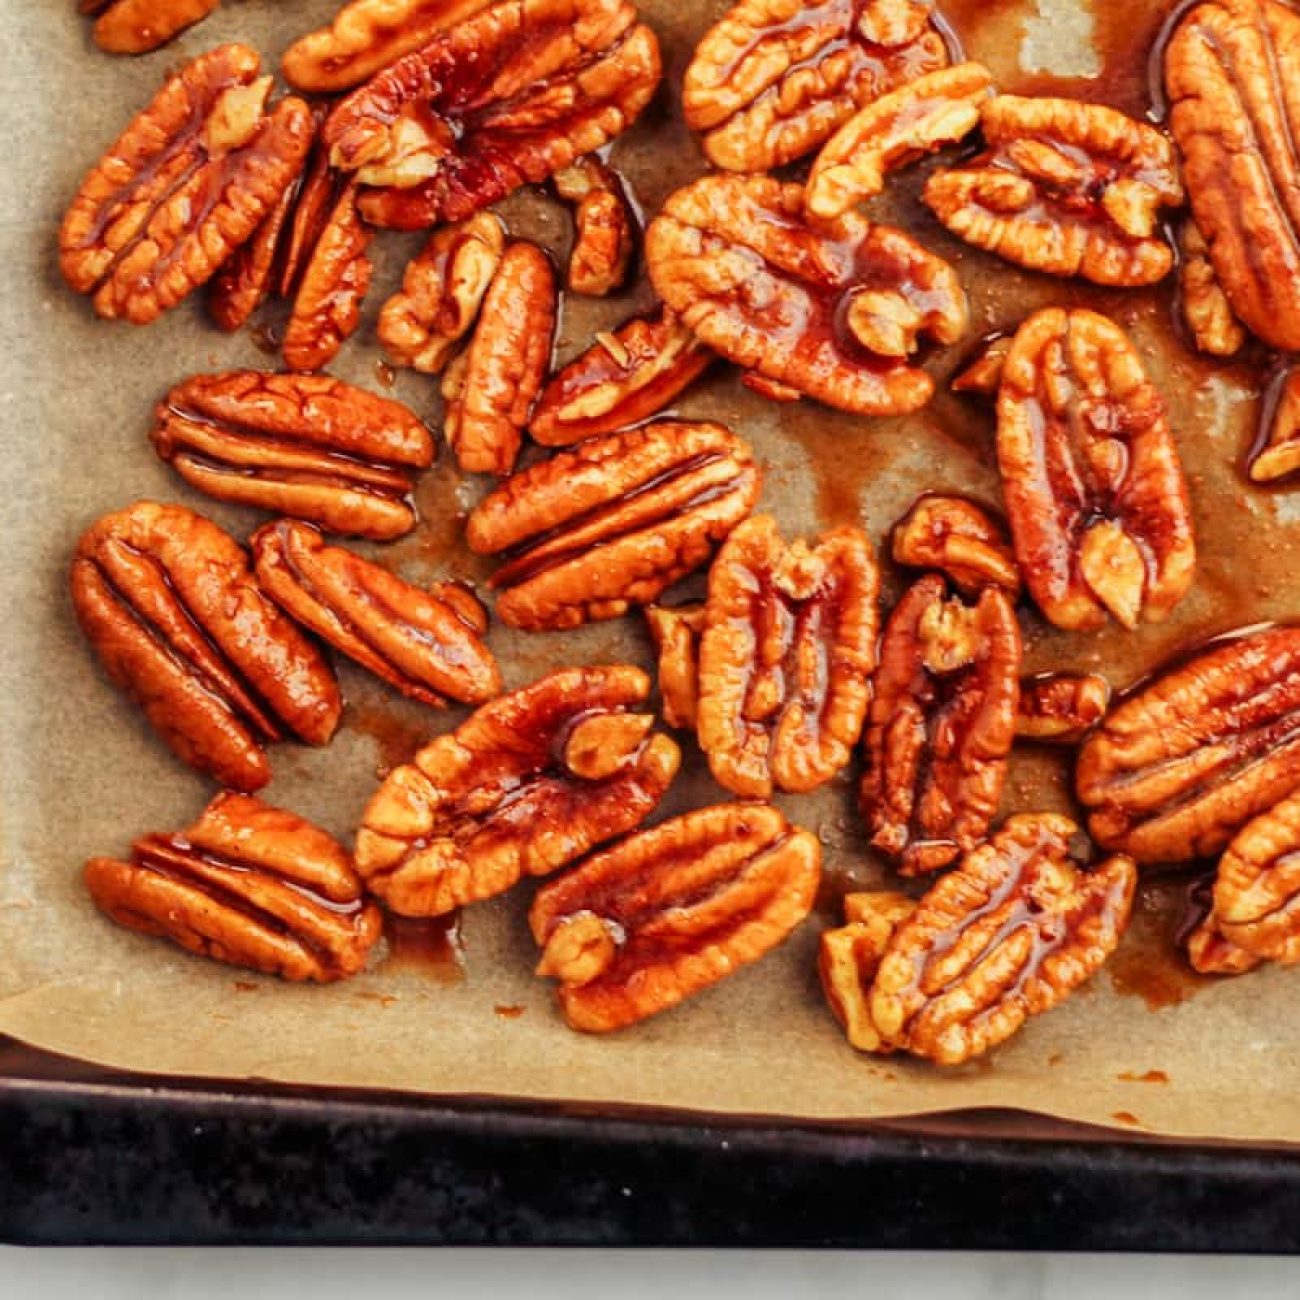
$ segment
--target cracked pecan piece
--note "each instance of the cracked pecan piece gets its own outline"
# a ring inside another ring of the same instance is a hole
[[[697,721],[699,681],[699,644],[705,621],[705,606],[699,603],[685,606],[648,606],[645,613],[658,658],[657,673],[664,719],[670,727],[694,731]]]
[[[449,582],[425,591],[343,548],[325,545],[319,531],[309,524],[280,519],[257,530],[251,540],[255,572],[262,587],[293,619],[407,696],[437,707],[449,699],[480,704],[501,693],[501,675],[493,655],[483,640],[488,617],[470,589]]]
[[[1248,473],[1253,482],[1271,482],[1295,473],[1300,467],[1300,369],[1289,368],[1276,378],[1265,395],[1260,426],[1260,435],[1248,458]]]
[[[933,24],[930,4],[909,0],[740,0],[701,38],[684,78],[683,109],[688,126],[703,134],[703,149],[714,166],[737,172],[766,172],[816,149],[860,107],[949,63],[946,42]]]
[[[537,974],[559,980],[558,1000],[569,1027],[588,1033],[621,1029],[666,1010],[759,958],[783,942],[810,912],[820,877],[820,846],[814,834],[791,825],[777,809],[766,805],[741,803],[698,809],[622,840],[539,890],[530,912],[530,926],[542,953]]]
[[[534,244],[522,241],[508,245],[483,299],[481,312],[467,348],[448,367],[443,377],[444,431],[462,471],[507,475],[512,471],[532,407],[549,369],[558,307],[558,294],[553,270],[547,254]]]
[[[964,166],[935,172],[926,183],[923,199],[940,221],[959,237],[1019,265],[1052,275],[1081,277],[1108,286],[1140,286],[1160,281],[1174,267],[1173,251],[1160,233],[1164,209],[1180,206],[1184,197],[1171,143],[1160,131],[1109,107],[1072,100],[1001,95],[981,105],[981,126],[988,150]]]
[[[526,183],[541,183],[582,155],[601,149],[636,119],[652,95],[662,74],[657,40],[627,0],[502,0],[435,37],[429,44],[397,61],[337,105],[323,129],[333,163],[372,189],[360,198],[361,215],[376,225],[412,229],[468,217]]]
[[[1016,720],[1016,738],[1051,744],[1075,745],[1104,720],[1111,698],[1110,683],[1099,674],[1085,673],[1049,672],[1021,678],[1019,704]]]
[[[369,889],[402,915],[433,916],[503,892],[524,876],[543,876],[575,861],[597,845],[635,828],[660,802],[676,774],[681,754],[672,739],[652,731],[656,719],[643,708],[651,684],[645,672],[627,665],[563,669],[484,705],[453,732],[436,738],[388,776],[366,808],[356,839],[355,862]]]
[[[253,791],[270,780],[270,767],[261,747],[289,730],[307,743],[323,745],[332,737],[342,710],[338,687],[327,661],[256,585],[244,550],[217,526],[184,507],[140,502],[98,520],[80,537],[71,566],[71,592],[78,621],[112,681],[140,706],[155,729],[179,758],[236,790]]]
[[[867,536],[859,528],[845,527],[826,533],[811,544],[801,539],[786,544],[771,516],[759,515],[742,522],[731,532],[711,566],[699,652],[698,739],[716,781],[740,796],[768,798],[774,787],[802,793],[824,784],[846,765],[859,738],[869,702],[878,630],[879,571]]]
[[[1137,350],[1119,326],[1092,311],[1051,308],[1031,316],[1018,330],[1004,365],[997,406],[997,452],[1017,560],[1030,595],[1053,625],[1082,630],[1103,625],[1108,613],[1125,627],[1163,620],[1186,592],[1193,578],[1196,552],[1187,488],[1161,396],[1147,377]]]
[[[657,294],[706,345],[748,370],[837,408],[868,415],[901,414],[921,408],[934,392],[931,378],[909,361],[924,335],[940,343],[952,343],[964,334],[968,320],[967,299],[953,268],[897,229],[869,222],[853,211],[831,222],[806,217],[803,188],[767,177],[711,175],[673,193],[646,232],[646,260]]]
[[[953,392],[968,393],[983,397],[995,398],[999,389],[1004,364],[1012,343],[1012,335],[998,333],[981,344],[972,360],[962,367],[952,380],[950,386]]]
[[[344,849],[330,835],[299,816],[246,795],[224,792],[212,800],[194,824],[179,832],[148,834],[133,843],[130,861],[99,857],[86,863],[84,879],[95,902],[113,920],[130,929],[166,938],[193,953],[297,981],[331,982],[359,972],[383,929],[380,909],[364,898],[361,882]]]
[[[1288,965],[1300,962],[1300,795],[1292,794],[1242,827],[1229,844],[1219,862],[1213,888],[1212,910],[1209,919],[1229,944],[1256,958]]]
[[[706,562],[715,546],[754,508],[762,477],[747,445],[723,426],[712,423],[665,421],[587,441],[514,475],[474,508],[467,525],[468,546],[478,555],[506,554],[489,584],[497,591],[496,614],[509,626],[531,630],[572,628],[586,621],[618,617],[634,606],[652,603],[666,588]]]
[[[1239,947],[1226,938],[1218,926],[1212,912],[1191,930],[1184,941],[1189,963],[1198,974],[1217,976],[1233,976],[1247,973],[1264,963],[1263,959]]]
[[[864,739],[865,769],[858,796],[874,847],[896,860],[903,875],[920,875],[943,867],[984,839],[998,807],[1014,737],[1018,705],[1021,637],[1011,600],[1001,588],[985,587],[971,605],[950,594],[944,578],[933,574],[917,580],[891,613],[881,642],[880,661]]]
[[[199,22],[218,6],[220,0],[81,0],[80,12],[97,16],[93,29],[93,38],[97,46],[108,53],[134,55],[149,52],[167,43],[185,29]]]
[[[634,249],[636,220],[616,172],[593,156],[587,156],[556,172],[553,181],[558,196],[574,209],[575,236],[567,271],[567,286],[572,292],[588,296],[603,297],[620,287],[627,278]]]
[[[403,535],[416,524],[410,500],[414,471],[430,466],[435,450],[430,432],[406,407],[328,376],[232,371],[193,377],[174,387],[156,407],[152,439],[156,452],[192,486],[216,498],[309,520],[333,532],[387,540]]]
[[[299,172],[312,138],[312,112],[302,100],[286,96],[268,110],[271,77],[259,77],[260,61],[255,51],[239,45],[224,45],[193,60],[170,78],[86,177],[63,217],[58,236],[60,270],[68,286],[89,297],[99,316],[147,324],[210,278],[237,246],[250,237]]]
[[[1179,306],[1196,349],[1212,356],[1227,357],[1236,354],[1246,342],[1246,333],[1234,314],[1210,258],[1208,247],[1194,220],[1188,219],[1183,225],[1180,238],[1181,254],[1179,261]]]
[[[938,570],[950,579],[959,590],[970,596],[986,586],[998,586],[1015,595],[1020,589],[1020,575],[1005,527],[983,507],[967,498],[927,492],[919,498],[892,531],[892,556],[896,563],[913,568]]]

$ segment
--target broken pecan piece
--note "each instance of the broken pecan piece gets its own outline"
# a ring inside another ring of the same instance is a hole
[[[1241,827],[1220,859],[1214,883],[1211,916],[1225,940],[1255,957],[1290,965],[1300,962],[1300,795],[1293,794]]]
[[[701,603],[679,607],[649,606],[646,610],[647,621],[658,655],[658,679],[664,720],[673,728],[695,730],[697,718],[699,676],[698,671],[699,643],[704,627],[705,609]]]
[[[995,398],[1000,385],[1003,366],[1012,343],[1012,336],[1007,334],[997,334],[983,342],[974,356],[957,374],[952,380],[950,386],[953,392],[976,394],[980,396]]]
[[[280,738],[285,727],[312,745],[328,743],[340,718],[341,702],[335,677],[323,657],[256,585],[244,550],[216,525],[183,507],[141,502],[97,520],[80,538],[71,567],[71,591],[78,620],[112,680],[142,707],[151,724],[179,757],[230,787],[251,792],[271,778],[262,744]]]
[[[1248,461],[1249,477],[1256,482],[1271,482],[1291,474],[1300,468],[1300,369],[1290,368],[1275,378],[1265,396],[1260,423],[1260,435],[1250,453]]]
[[[716,781],[738,795],[767,798],[774,788],[803,793],[828,781],[846,764],[861,733],[870,697],[870,679],[875,666],[878,625],[879,572],[869,541],[860,528],[844,527],[828,532],[812,544],[800,539],[787,545],[770,515],[759,515],[742,522],[731,533],[711,566],[699,654],[698,739]]]
[[[1215,915],[1211,911],[1186,935],[1185,944],[1189,963],[1198,974],[1220,976],[1233,976],[1246,973],[1263,964],[1264,959],[1236,945],[1225,936],[1219,927]]]
[[[999,586],[1014,594],[1020,590],[1020,575],[1005,527],[978,504],[963,497],[930,493],[921,495],[892,532],[892,556],[896,563],[914,568],[939,570],[963,592],[972,595],[985,586]]]
[[[1062,672],[1050,672],[1021,678],[1018,714],[1016,720],[1016,737],[1043,743],[1070,745],[1078,743],[1102,721],[1110,704],[1111,690],[1109,682],[1097,673],[1078,674]]]
[[[985,586],[972,606],[949,594],[944,578],[931,574],[915,582],[892,612],[885,627],[864,743],[865,770],[860,787],[860,803],[875,847],[898,861],[901,874],[916,875],[940,869],[984,839],[998,806],[1014,736],[1018,703],[1021,637],[1011,600],[1002,589]]]
[[[368,805],[356,838],[356,865],[370,889],[401,915],[441,915],[467,903],[502,893],[525,875],[545,875],[573,862],[598,844],[635,828],[659,803],[677,772],[681,753],[670,737],[652,732],[654,716],[641,710],[651,685],[645,673],[628,665],[563,669],[483,706],[453,732],[436,738],[407,764],[392,770]]]
[[[775,807],[742,803],[698,809],[622,840],[539,890],[530,912],[530,926],[542,953],[537,974],[559,980],[558,1000],[569,1027],[586,1032],[607,1032],[631,1025],[669,1008],[766,954],[786,939],[811,910],[820,876],[820,846],[814,834],[791,825]]]
[[[157,453],[194,487],[217,498],[310,520],[331,531],[387,541],[414,527],[415,513],[409,501],[413,471],[430,466],[435,452],[430,432],[406,407],[324,375],[274,374],[252,371],[234,371],[193,377],[174,387],[156,407],[152,440]]]
[[[965,331],[969,313],[965,294],[952,267],[896,229],[871,223],[853,211],[831,222],[805,216],[803,188],[770,178],[711,175],[673,193],[647,231],[645,260],[659,296],[705,344],[737,364],[835,407],[864,414],[903,414],[923,406],[934,390],[930,377],[908,361],[924,334],[943,344],[956,341]]]
[[[1223,357],[1235,355],[1245,343],[1246,334],[1236,317],[1211,262],[1208,247],[1194,220],[1188,219],[1182,227],[1179,267],[1179,304],[1196,348],[1206,354]]]
[[[633,606],[652,603],[667,587],[704,563],[713,549],[754,507],[762,477],[748,446],[726,428],[713,423],[667,421],[589,440],[513,476],[476,506],[466,526],[469,545],[476,554],[508,554],[490,581],[499,594],[495,610],[506,625],[533,630],[571,628],[586,621],[618,617]]]
[[[220,0],[81,0],[81,12],[99,15],[93,27],[93,37],[97,46],[108,53],[132,55],[145,53],[164,45],[185,29],[199,22],[218,6]]]
[[[617,175],[596,157],[587,156],[556,172],[553,179],[558,196],[574,208],[575,237],[569,260],[567,282],[570,291],[589,296],[604,296],[621,286],[626,279],[634,249],[635,218]]]
[[[245,795],[226,792],[215,797],[193,825],[178,833],[145,835],[133,844],[130,862],[95,857],[86,864],[85,881],[94,900],[113,920],[128,928],[165,938],[198,955],[299,981],[329,982],[359,972],[383,928],[379,909],[364,898],[361,883],[344,849],[327,833],[298,816]]]
[[[1101,285],[1144,286],[1162,279],[1174,265],[1173,251],[1160,233],[1162,209],[1181,205],[1184,196],[1171,144],[1161,132],[1110,107],[1071,100],[1000,95],[981,105],[981,126],[989,150],[962,167],[935,172],[926,183],[923,199],[941,222],[960,238],[1030,269],[1060,276],[1080,276]]]
[[[1016,555],[1029,593],[1053,625],[1080,630],[1104,624],[1108,612],[1125,627],[1165,618],[1191,585],[1196,552],[1187,488],[1161,397],[1147,376],[1137,350],[1117,324],[1091,311],[1051,308],[1031,316],[1018,331],[1005,361],[998,400],[998,459]]]

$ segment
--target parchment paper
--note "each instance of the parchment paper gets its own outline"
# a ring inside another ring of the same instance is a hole
[[[272,364],[247,332],[226,338],[208,324],[198,299],[145,330],[101,322],[58,281],[53,250],[57,220],[83,173],[176,62],[224,39],[247,39],[273,61],[291,40],[331,14],[331,0],[235,0],[172,47],[140,60],[113,58],[94,50],[71,1],[7,0],[0,264],[5,270],[0,380],[7,489],[0,503],[3,543],[0,687],[0,1030],[38,1046],[133,1070],[226,1077],[852,1120],[962,1107],[1003,1106],[1175,1135],[1300,1140],[1294,1093],[1300,1062],[1300,973],[1272,968],[1232,982],[1195,981],[1180,972],[1171,939],[1182,885],[1148,889],[1121,953],[1093,983],[986,1061],[950,1073],[902,1059],[872,1060],[851,1052],[822,1003],[813,969],[818,928],[838,921],[843,889],[878,879],[844,782],[816,797],[783,800],[790,815],[821,834],[828,863],[824,907],[782,950],[678,1009],[614,1037],[572,1034],[557,1015],[523,919],[534,886],[468,910],[462,921],[463,975],[454,981],[382,960],[351,983],[303,989],[192,957],[114,926],[94,910],[80,884],[80,866],[93,853],[124,853],[136,833],[185,826],[214,791],[172,757],[98,670],[72,620],[64,573],[76,536],[94,517],[140,497],[184,501],[244,536],[260,518],[191,493],[148,448],[151,403],[171,384],[194,371]],[[885,210],[959,265],[975,305],[971,341],[1048,301],[1098,303],[1134,333],[1167,397],[1193,488],[1202,557],[1196,587],[1169,624],[1136,632],[1062,637],[1027,615],[1030,666],[1100,666],[1122,687],[1177,648],[1234,625],[1300,613],[1297,493],[1247,491],[1237,469],[1253,425],[1257,380],[1248,372],[1197,363],[1168,334],[1170,290],[1107,294],[1018,273],[943,236],[914,198],[924,168],[907,175]],[[790,534],[860,517],[877,543],[921,488],[955,488],[996,501],[989,413],[942,390],[929,410],[907,421],[863,421],[811,406],[779,407],[753,398],[721,367],[682,402],[683,412],[726,420],[751,440],[768,468],[764,500]],[[1064,86],[1142,111],[1140,67],[1163,6],[1142,0],[993,5],[967,2],[949,10],[971,53],[991,63],[1005,88]],[[462,716],[414,707],[344,665],[348,720],[329,749],[277,746],[268,796],[348,838],[381,768]],[[682,71],[694,39],[722,8],[721,0],[650,0],[642,6],[666,45],[668,76],[662,99],[614,153],[648,211],[703,165],[675,110]],[[485,574],[459,543],[459,519],[486,484],[459,481],[445,457],[420,485],[421,533],[373,553],[411,578]],[[562,663],[650,658],[639,620],[628,619],[569,635],[490,634],[512,687]],[[384,235],[364,326],[332,369],[349,380],[378,388],[373,318],[419,239]],[[1069,807],[1060,759],[1026,750],[1009,781],[1006,808]],[[566,305],[559,353],[564,359],[649,299],[643,284],[613,302]],[[532,195],[505,205],[513,229],[566,249],[568,216]],[[721,796],[691,756],[664,815]],[[437,424],[436,382],[401,373],[393,391]],[[954,353],[931,362],[939,376],[956,364]]]

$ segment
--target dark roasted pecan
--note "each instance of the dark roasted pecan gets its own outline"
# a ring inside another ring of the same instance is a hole
[[[892,532],[892,556],[896,563],[914,568],[933,569],[944,573],[962,591],[971,595],[986,586],[999,586],[1015,594],[1020,588],[1020,576],[1005,528],[977,503],[961,497],[926,493],[919,498]]]
[[[453,732],[434,739],[407,764],[392,770],[368,805],[356,838],[356,865],[369,886],[392,910],[405,915],[441,915],[461,905],[504,892],[524,875],[544,875],[573,862],[596,845],[635,828],[659,803],[676,773],[681,755],[672,739],[652,732],[654,716],[641,710],[651,685],[645,673],[627,665],[565,669],[484,705]]]
[[[703,631],[705,614],[703,603],[677,607],[651,606],[646,609],[647,619],[658,657],[658,679],[664,720],[673,728],[694,730],[697,722],[699,641]]]
[[[178,833],[146,835],[133,844],[130,862],[95,857],[86,864],[85,879],[93,899],[113,920],[131,929],[167,938],[189,951],[235,965],[249,967],[295,981],[332,982],[360,971],[383,928],[379,908],[364,899],[361,882],[344,849],[327,833],[298,816],[243,794],[218,794],[193,825]]]
[[[1208,247],[1194,220],[1188,219],[1182,227],[1179,267],[1179,301],[1184,318],[1197,350],[1215,356],[1232,356],[1245,344],[1246,334],[1236,317],[1211,262]]]
[[[716,781],[738,795],[767,798],[775,787],[796,793],[811,790],[831,779],[846,764],[861,732],[868,705],[878,631],[879,573],[869,541],[860,529],[846,526],[827,533],[811,545],[801,539],[785,544],[773,518],[762,514],[742,522],[730,534],[711,567],[699,655],[698,738]]]
[[[220,0],[81,0],[80,12],[98,15],[93,31],[95,44],[107,52],[117,54],[141,54],[157,48],[171,40],[184,29],[198,22],[218,6]]]
[[[876,848],[898,860],[902,874],[915,875],[939,869],[984,839],[998,806],[1015,731],[1022,641],[1011,600],[1001,588],[985,587],[972,606],[950,595],[943,577],[928,574],[911,587],[890,615],[886,625],[864,743],[866,766],[860,789],[860,803]]]
[[[250,792],[270,779],[270,768],[260,745],[279,738],[286,727],[308,743],[325,744],[332,736],[342,708],[337,685],[325,659],[256,585],[243,548],[212,523],[183,507],[141,502],[96,521],[80,539],[71,567],[72,596],[78,620],[112,680],[142,707],[153,726],[180,758],[233,788]]]
[[[151,321],[208,279],[237,247],[250,237],[300,170],[312,136],[312,115],[305,102],[287,97],[266,111],[272,78],[258,76],[260,61],[253,49],[228,44],[196,58],[168,80],[84,180],[63,219],[59,234],[60,266],[64,279],[77,292],[90,295],[97,314],[141,324]]]
[[[705,344],[738,364],[835,407],[865,414],[900,414],[920,408],[933,393],[932,379],[908,361],[923,334],[947,344],[964,334],[968,317],[966,297],[953,268],[900,231],[869,222],[853,211],[832,222],[805,217],[803,188],[770,178],[710,175],[671,195],[647,231],[645,259],[659,296]]]
[[[575,237],[568,264],[567,287],[573,292],[590,296],[604,296],[621,286],[626,278],[634,248],[635,217],[616,174],[595,156],[587,156],[556,172],[553,183],[560,198],[574,207]]]
[[[1072,745],[1079,742],[1103,720],[1112,695],[1109,682],[1101,675],[1048,672],[1021,679],[1019,705],[1016,721],[1016,737],[1046,743]]]
[[[1187,488],[1161,397],[1146,375],[1139,353],[1119,326],[1092,311],[1052,308],[1036,313],[1018,330],[1004,365],[998,399],[998,459],[1015,551],[1028,591],[1052,624],[1080,630],[1104,624],[1108,612],[1126,627],[1165,618],[1191,585],[1196,554]]]
[[[571,1029],[607,1033],[666,1010],[757,959],[784,941],[811,910],[820,877],[820,847],[815,835],[789,824],[778,810],[767,805],[739,803],[699,809],[624,839],[538,891],[530,913],[531,932],[543,951],[537,974],[559,980],[559,1004]]]
[[[506,625],[534,630],[574,627],[586,621],[616,617],[636,605],[651,603],[670,585],[704,563],[715,546],[750,512],[758,495],[762,476],[747,445],[720,424],[668,421],[589,440],[515,475],[479,504],[468,519],[467,538],[477,554],[508,554],[490,582],[499,593],[495,610]]]
[[[1300,369],[1287,369],[1275,379],[1263,404],[1260,437],[1250,453],[1248,468],[1251,479],[1257,482],[1270,482],[1294,473],[1300,466]]]
[[[951,387],[954,392],[975,394],[986,397],[996,397],[1006,356],[1011,347],[1012,335],[998,334],[982,344],[974,358],[965,365],[951,381]]]

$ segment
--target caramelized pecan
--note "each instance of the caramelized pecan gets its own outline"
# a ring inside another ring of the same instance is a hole
[[[998,334],[988,339],[981,345],[973,359],[960,370],[950,383],[953,392],[976,394],[985,397],[996,397],[1006,357],[1012,344],[1012,335]]]
[[[1208,247],[1194,220],[1188,219],[1182,227],[1179,267],[1179,301],[1183,316],[1197,349],[1210,355],[1226,357],[1237,353],[1245,343],[1246,335],[1234,313],[1211,261]]]
[[[1232,976],[1247,973],[1264,963],[1264,959],[1236,945],[1225,936],[1218,925],[1216,916],[1211,910],[1187,935],[1185,941],[1189,963],[1196,972],[1203,975]]]
[[[1252,956],[1290,965],[1300,961],[1300,795],[1293,794],[1246,824],[1235,836],[1220,859],[1214,883],[1212,917],[1224,939]]]
[[[80,12],[98,15],[92,32],[97,47],[110,53],[134,55],[148,52],[165,44],[185,29],[200,21],[217,7],[219,0],[82,0]]]
[[[673,728],[695,730],[697,718],[699,678],[698,668],[699,642],[704,628],[705,610],[703,603],[678,607],[650,606],[646,609],[647,620],[658,657],[658,679],[664,720]]]
[[[963,592],[972,595],[985,586],[999,586],[1014,594],[1020,589],[1020,575],[1005,528],[977,503],[961,497],[929,493],[921,495],[892,532],[892,556],[896,563],[914,568],[939,570]]]
[[[1294,473],[1300,466],[1300,369],[1290,368],[1276,377],[1265,397],[1259,439],[1251,450],[1248,465],[1249,477],[1256,482],[1270,482]]]
[[[524,875],[545,875],[573,862],[598,844],[635,828],[660,802],[677,771],[680,753],[672,739],[652,732],[654,716],[638,710],[649,692],[649,677],[632,666],[563,669],[483,706],[452,733],[435,738],[406,765],[393,769],[368,805],[356,838],[356,864],[368,886],[393,910],[404,915],[441,915],[467,903],[502,893]]]
[[[1021,679],[1018,711],[1016,721],[1016,737],[1044,743],[1072,745],[1079,742],[1102,721],[1110,704],[1111,690],[1109,682],[1101,675],[1048,672]]]
[[[530,913],[531,932],[543,951],[537,974],[559,980],[559,1004],[571,1029],[608,1033],[666,1010],[757,959],[784,941],[811,910],[820,876],[820,847],[814,835],[787,822],[777,808],[745,803],[701,808],[624,839],[538,891]]]
[[[567,282],[570,291],[589,296],[604,296],[621,286],[626,279],[634,249],[635,218],[617,175],[595,156],[587,156],[556,172],[553,179],[559,198],[574,206],[575,237],[569,260]]]
[[[762,477],[748,446],[723,426],[711,423],[661,422],[589,440],[513,476],[474,508],[467,525],[469,547],[478,554],[508,554],[490,582],[499,593],[495,610],[506,625],[533,630],[569,628],[590,620],[618,617],[634,605],[650,603],[674,582],[704,563],[713,549],[754,506]]]
[[[271,775],[261,744],[280,738],[285,727],[311,744],[327,744],[342,712],[337,685],[326,660],[258,588],[241,547],[212,523],[183,507],[140,502],[96,521],[79,540],[71,568],[72,597],[78,620],[112,680],[142,707],[152,725],[180,758],[232,788],[248,791],[262,787]]]

